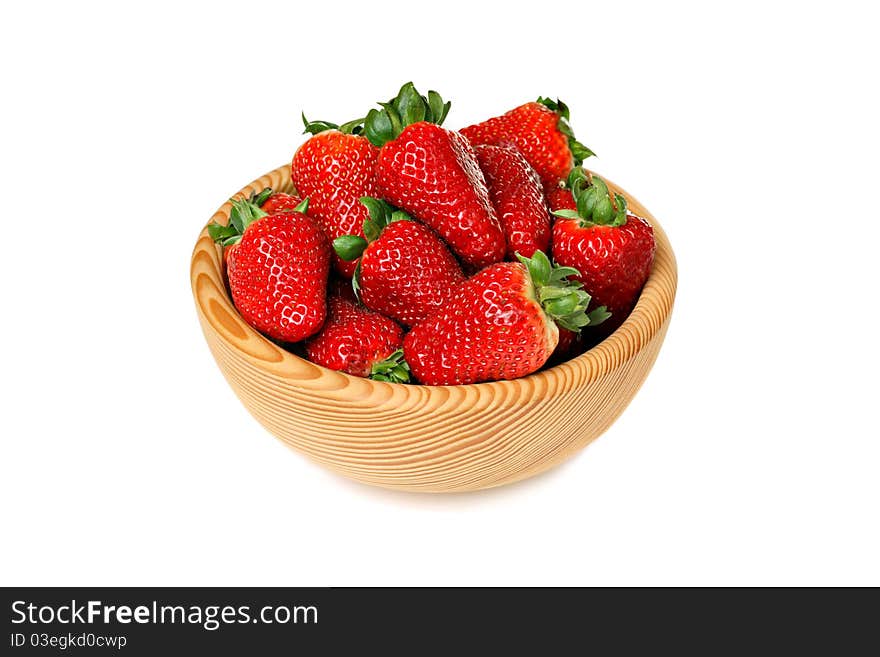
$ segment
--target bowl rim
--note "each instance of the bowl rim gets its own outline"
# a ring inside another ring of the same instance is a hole
[[[405,384],[385,382],[354,376],[313,363],[282,347],[253,328],[241,317],[231,300],[222,267],[221,248],[208,237],[207,225],[215,221],[225,224],[229,220],[230,201],[225,202],[204,225],[193,249],[190,265],[191,285],[195,303],[204,328],[210,326],[215,337],[228,347],[246,357],[253,363],[259,361],[262,369],[268,370],[268,362],[253,358],[220,329],[213,314],[206,311],[207,300],[198,284],[199,277],[204,275],[197,263],[208,250],[213,250],[212,271],[222,293],[218,299],[212,296],[211,300],[220,303],[221,309],[238,319],[248,339],[255,338],[271,349],[281,351],[282,359],[271,363],[271,371],[291,383],[299,382],[312,389],[315,376],[303,376],[305,364],[310,372],[317,367],[322,375],[331,374],[379,388],[383,387],[432,390],[443,389],[475,390],[504,389],[517,382],[534,383],[541,379],[546,383],[562,374],[566,381],[581,380],[586,372],[588,383],[608,374],[636,356],[659,333],[670,317],[677,288],[677,267],[675,257],[665,232],[655,218],[636,198],[603,176],[610,189],[626,196],[630,213],[646,220],[653,227],[656,245],[655,257],[651,272],[633,310],[622,324],[600,343],[576,357],[516,379],[454,385],[433,386],[416,383]],[[239,198],[269,186],[278,191],[292,191],[289,164],[285,164],[263,175],[245,186],[229,199]]]

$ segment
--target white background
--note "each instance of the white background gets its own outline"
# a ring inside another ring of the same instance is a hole
[[[401,2],[381,12],[368,5],[286,3],[223,4],[5,3],[0,11],[2,232],[2,414],[0,583],[7,585],[674,584],[880,584],[877,298],[878,220],[877,24],[858,3],[614,4]],[[665,226],[679,259],[680,283],[672,327],[654,370],[628,411],[602,438],[562,467],[518,486],[459,496],[400,494],[355,484],[320,469],[270,436],[243,409],[218,371],[200,334],[189,287],[189,253],[203,224],[227,197],[253,178],[287,161],[302,139],[298,113],[339,121],[351,119],[410,79],[453,100],[448,126],[460,127],[544,94],[568,101],[577,136],[602,156],[590,164],[637,196]]]

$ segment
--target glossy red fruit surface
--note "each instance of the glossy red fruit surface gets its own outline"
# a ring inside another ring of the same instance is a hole
[[[238,243],[227,248],[227,275],[233,302],[246,322],[261,332],[279,341],[295,342],[310,336],[320,329],[326,315],[326,288],[331,256],[329,242],[312,218],[297,212],[283,212],[258,219],[247,227]]]
[[[586,292],[591,295],[594,306],[606,306],[612,317],[601,329],[606,334],[621,324],[632,309],[650,273],[655,251],[654,231],[648,223],[628,212],[626,198],[618,192],[612,192],[603,179],[581,168],[572,171],[566,182],[575,209],[554,210],[557,218],[553,226],[553,257],[557,264],[576,269]]]
[[[550,211],[554,212],[558,210],[577,210],[576,205],[570,190],[558,184],[552,184],[545,187],[545,197]]]
[[[267,200],[261,205],[261,209],[268,214],[273,214],[287,210],[295,210],[300,204],[302,200],[299,196],[278,192],[271,194]]]
[[[402,347],[403,330],[391,319],[340,297],[330,297],[328,301],[328,317],[320,332],[306,342],[306,352],[309,360],[330,369],[346,372],[354,376],[367,377],[371,375],[374,365],[386,359]]]
[[[412,326],[422,321],[434,312],[448,303],[465,279],[459,264],[443,242],[433,230],[415,221],[394,221],[384,228],[378,238],[367,246],[362,255],[359,273],[359,296],[367,307],[395,319],[406,326]]]
[[[528,102],[504,114],[465,128],[460,131],[473,145],[484,144],[497,144],[509,142],[515,145],[544,182],[550,183],[566,177],[574,166],[576,162],[570,146],[570,137],[560,129],[560,114],[539,102]]]
[[[362,235],[362,225],[367,216],[366,210],[358,200],[363,196],[376,196],[376,190],[373,178],[374,167],[378,156],[378,149],[362,136],[347,134],[331,128],[312,136],[295,153],[291,166],[291,177],[300,195],[309,198],[308,214],[316,218],[330,241],[342,235]],[[355,265],[341,260],[334,255],[334,267],[344,276],[351,278]]]
[[[516,252],[531,258],[536,250],[548,251],[551,236],[550,217],[540,178],[524,157],[515,147],[508,145],[480,145],[475,147],[480,167],[485,177],[491,200],[502,225],[506,237],[508,259],[514,259]]]
[[[467,140],[459,134],[423,120],[408,126],[396,138],[382,146],[376,168],[376,182],[380,196],[437,231],[460,258],[470,265],[480,267],[500,261],[504,257],[506,246],[503,231],[490,201],[488,191],[473,150]]]
[[[595,305],[605,305],[612,314],[609,324],[619,325],[632,309],[650,273],[655,247],[652,227],[639,217],[628,215],[626,223],[620,226],[593,225],[588,227],[582,227],[577,220],[560,218],[556,220],[553,229],[553,258],[558,264],[573,267],[580,272],[579,280],[584,284],[584,288],[591,296]]]
[[[533,372],[544,364],[556,346],[558,339],[557,327],[534,298],[534,291],[525,266],[518,262],[495,264],[481,271],[461,285],[453,299],[434,315],[414,327],[404,338],[404,356],[417,380],[426,385],[452,385],[474,383],[482,381],[519,378]]]

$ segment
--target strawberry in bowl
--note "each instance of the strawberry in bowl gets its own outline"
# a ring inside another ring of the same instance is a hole
[[[620,325],[632,309],[650,273],[656,246],[651,225],[643,219],[627,211],[627,203],[623,194],[612,194],[603,179],[578,168],[573,170],[568,178],[568,191],[563,190],[559,193],[570,197],[569,207],[555,210],[554,214],[558,217],[553,228],[553,258],[559,264],[576,268],[579,272],[578,278],[593,298],[594,304],[606,306],[613,318],[603,330],[609,331]]]
[[[345,261],[358,260],[353,279],[353,288],[365,306],[410,327],[424,320],[433,312],[445,306],[465,277],[459,264],[440,237],[431,229],[379,199],[365,197],[360,200],[369,209],[370,217],[364,222],[363,233],[365,238],[353,235],[339,237],[332,243],[336,252]]]
[[[305,120],[308,136],[289,164],[254,180],[219,210],[200,236],[192,257],[191,284],[205,338],[224,376],[248,410],[274,435],[334,471],[368,484],[409,491],[460,492],[502,485],[530,477],[565,460],[606,430],[631,400],[654,363],[669,323],[676,285],[675,259],[665,234],[646,208],[604,179],[579,167],[592,153],[574,138],[565,104],[543,98],[457,132],[442,126],[451,106],[433,91],[423,96],[408,82],[395,97],[347,125]]]
[[[326,289],[331,251],[328,241],[314,220],[305,214],[309,202],[303,200],[295,209],[268,214],[252,200],[233,200],[228,225],[213,223],[208,228],[211,238],[225,249],[224,256],[229,289],[236,307],[243,318],[252,326],[269,337],[286,342],[296,342],[310,336],[320,329],[326,317]]]
[[[603,307],[585,313],[591,299],[581,288],[581,284],[568,278],[578,273],[575,269],[553,266],[543,252],[537,250],[531,258],[519,257],[519,262],[504,262],[487,267],[466,281],[443,308],[411,330],[404,339],[404,355],[414,375],[420,382],[430,385],[454,385],[517,378],[533,373],[546,363],[556,348],[559,340],[558,326],[577,333],[585,326],[603,321],[608,316]]]

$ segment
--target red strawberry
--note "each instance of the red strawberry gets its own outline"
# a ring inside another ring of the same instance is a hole
[[[545,199],[552,214],[559,210],[576,210],[577,207],[571,192],[567,187],[565,181],[560,181],[559,183],[551,185],[545,186]]]
[[[338,297],[331,297],[328,302],[328,318],[320,331],[306,342],[306,352],[309,360],[330,369],[342,371],[355,376],[395,382],[406,382],[410,378],[407,364],[401,361],[402,353],[403,331],[394,321],[377,313]]]
[[[372,109],[364,121],[364,134],[374,144],[381,147],[375,169],[377,189],[383,198],[434,229],[443,237],[453,251],[469,265],[480,267],[502,260],[505,250],[504,235],[499,221],[491,204],[485,182],[472,147],[461,134],[439,127],[450,107],[432,90],[426,98],[420,95],[410,82],[401,88],[397,97],[384,104],[382,110]]]
[[[460,131],[473,145],[509,142],[516,146],[545,183],[551,183],[566,178],[573,167],[578,166],[588,157],[594,154],[591,150],[576,140],[569,124],[569,109],[563,102],[541,97],[535,102],[526,103],[502,115],[465,128]]]
[[[302,202],[301,198],[295,195],[278,192],[271,193],[262,204],[258,203],[262,210],[269,214],[274,214],[282,211],[291,210],[295,210],[298,205]]]
[[[575,268],[580,271],[579,279],[597,304],[606,305],[614,320],[607,324],[605,331],[619,326],[632,309],[649,275],[654,258],[655,246],[652,227],[642,219],[628,213],[625,198],[619,194],[612,196],[603,180],[579,168],[572,171],[568,183],[577,209],[564,209],[554,212],[558,217],[553,228],[553,258],[559,264]]]
[[[507,246],[507,257],[512,260],[517,253],[530,258],[536,250],[549,251],[551,235],[550,217],[540,178],[517,149],[509,145],[496,146],[488,145],[475,146],[479,165],[485,177],[492,202],[504,230]]]
[[[284,210],[297,211],[303,199],[295,195],[278,192],[274,192],[271,188],[267,187],[258,193],[253,192],[246,198],[247,202],[252,204],[261,209],[268,214],[275,214]]]
[[[308,122],[303,115],[306,131],[314,134],[295,153],[291,166],[292,179],[299,193],[310,199],[309,212],[319,223],[330,241],[342,235],[355,234],[360,235],[363,222],[367,217],[366,209],[359,203],[360,197],[377,195],[373,180],[373,171],[379,151],[365,137],[349,133],[357,128],[357,122],[339,126],[326,122]],[[350,278],[356,265],[334,258],[335,268],[343,275]]]
[[[233,301],[244,320],[259,331],[279,341],[296,342],[314,334],[324,322],[326,313],[326,288],[331,253],[329,244],[315,221],[306,215],[307,201],[298,206],[298,210],[269,215],[252,202],[243,199],[234,201],[227,227],[214,223],[209,226],[210,237],[225,247],[224,257],[227,267],[227,277]]]
[[[426,385],[455,385],[502,379],[512,379],[527,375],[539,369],[553,353],[558,341],[558,324],[575,332],[592,321],[584,312],[590,299],[577,282],[571,282],[565,277],[578,273],[570,268],[553,267],[545,254],[539,251],[530,259],[521,257],[519,262],[498,263],[486,268],[461,285],[452,300],[435,314],[412,329],[404,339],[404,356],[416,378]]]
[[[366,239],[355,236],[338,237],[333,244],[339,256],[347,260],[360,258],[353,282],[360,298],[365,306],[394,319],[407,326],[415,325],[446,304],[465,279],[460,266],[438,235],[428,227],[410,219],[404,212],[394,209],[384,201],[366,197],[361,200],[369,208],[370,218],[364,224]]]

